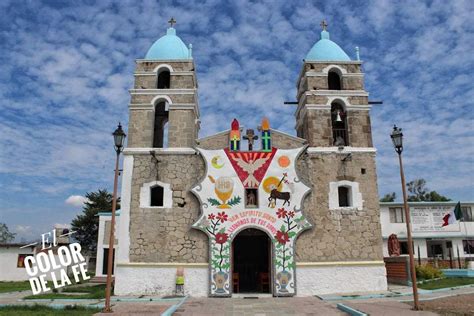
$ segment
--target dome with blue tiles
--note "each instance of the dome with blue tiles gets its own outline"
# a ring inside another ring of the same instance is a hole
[[[350,61],[350,58],[339,45],[334,42],[330,40],[329,33],[326,29],[327,24],[323,20],[323,30],[321,33],[321,39],[317,42],[314,45],[306,56],[305,61]]]
[[[176,34],[176,29],[172,27],[167,29],[167,33],[156,41],[150,48],[146,54],[145,59],[154,60],[173,60],[188,59],[192,59],[192,55],[191,44],[187,48],[184,43]]]

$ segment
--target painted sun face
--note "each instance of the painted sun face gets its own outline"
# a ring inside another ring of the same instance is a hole
[[[273,190],[276,189],[279,191],[281,191],[283,187],[281,183],[280,184],[280,179],[277,178],[273,176],[268,176],[263,182],[263,188],[265,191],[265,192],[269,193]]]

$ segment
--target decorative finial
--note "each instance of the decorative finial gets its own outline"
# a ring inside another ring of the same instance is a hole
[[[176,19],[175,21],[174,17],[170,17],[172,18],[167,22],[169,23],[172,28],[175,23],[176,25]]]
[[[326,21],[327,20],[322,20],[322,22],[320,24],[321,28],[322,26],[323,31],[327,31],[327,27],[328,25]]]

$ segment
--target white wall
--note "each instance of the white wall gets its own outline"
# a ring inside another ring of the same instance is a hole
[[[17,281],[28,280],[29,278],[25,268],[17,268],[18,254],[33,254],[32,248],[27,248],[21,249],[17,246],[10,247],[0,247],[0,281]]]
[[[104,243],[104,239],[106,223],[111,221],[111,216],[105,215],[101,215],[99,218],[99,226],[97,247],[96,266],[95,276],[107,276],[102,273],[103,264],[104,260],[104,248],[109,248],[109,238],[107,235],[105,239],[108,242]],[[115,238],[117,241],[118,237],[117,232],[120,232],[120,216],[116,214],[115,233]],[[117,264],[118,243],[116,243],[115,248],[115,266]],[[115,267],[114,268],[115,273]]]
[[[386,269],[383,263],[379,265],[362,265],[358,266],[354,265],[342,266],[323,266],[297,267],[296,276],[297,296],[309,296],[339,293],[374,292],[387,291]]]
[[[296,268],[296,278],[297,296],[310,296],[335,293],[378,292],[387,290],[386,272],[384,263],[376,264],[345,265],[301,266]],[[122,264],[117,267],[115,294],[120,295],[172,295],[175,290],[176,267],[170,267],[163,264],[138,264]],[[184,289],[187,295],[198,297],[208,297],[209,270],[207,266],[201,267],[184,267],[185,283]]]
[[[177,267],[161,266],[158,264],[132,264],[128,265],[120,265],[117,267],[116,280],[114,291],[115,295],[134,295],[149,294],[164,296],[169,295],[173,295],[176,287],[176,271]],[[202,267],[184,267],[184,272],[185,282],[184,286],[185,294],[196,297],[207,297],[209,289],[209,269],[207,265]]]

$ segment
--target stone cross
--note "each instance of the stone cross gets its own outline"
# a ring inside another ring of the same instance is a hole
[[[258,139],[258,136],[255,135],[253,129],[247,129],[246,131],[246,135],[243,136],[244,139],[248,140],[248,150],[251,151],[253,150],[253,145],[254,141]]]
[[[175,23],[176,25],[176,19],[175,21],[174,17],[170,17],[172,18],[167,22],[169,23],[172,28]]]
[[[323,30],[326,31],[327,29],[328,24],[327,24],[326,20],[322,20],[321,24],[320,24]]]

